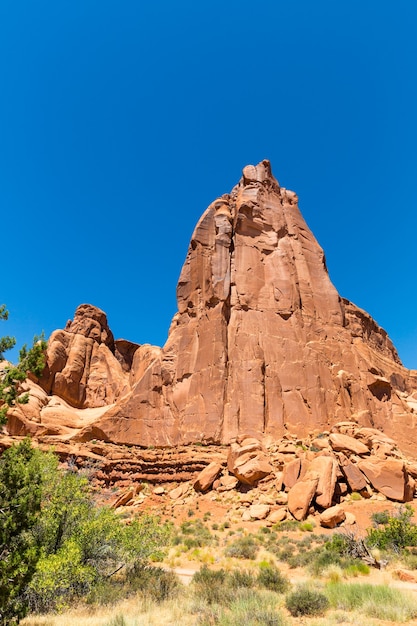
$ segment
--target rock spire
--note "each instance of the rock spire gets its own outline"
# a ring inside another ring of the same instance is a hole
[[[415,431],[417,403],[417,372],[404,369],[388,336],[367,313],[339,295],[329,278],[324,253],[299,212],[296,194],[281,187],[272,174],[267,160],[244,168],[241,180],[231,192],[216,199],[204,212],[193,233],[177,288],[178,311],[173,319],[166,344],[163,348],[114,341],[103,312],[87,305],[80,307],[68,329],[52,334],[48,350],[48,367],[40,384],[47,394],[55,394],[77,409],[101,407],[95,419],[74,430],[72,436],[79,440],[101,438],[120,443],[165,446],[194,442],[227,443],[247,435],[270,443],[288,433],[302,435],[329,429],[334,423],[349,419],[364,427],[375,427],[397,438],[401,432],[406,446],[410,444],[410,433]],[[42,424],[42,407],[37,424]]]

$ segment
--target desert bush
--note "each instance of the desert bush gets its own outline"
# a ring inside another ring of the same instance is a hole
[[[217,604],[228,604],[232,599],[234,594],[233,590],[226,582],[228,575],[224,569],[216,570],[211,570],[205,564],[199,571],[194,574],[192,581],[194,592],[198,599],[205,601],[208,605]]]
[[[269,564],[264,564],[266,565],[261,565],[257,579],[258,586],[268,589],[277,593],[285,593],[289,589],[290,584],[287,578],[281,573],[279,569]]]
[[[309,572],[315,576],[318,576],[331,566],[336,566],[343,567],[343,561],[342,557],[338,554],[334,552],[324,549],[315,552],[309,562],[308,567]]]
[[[183,544],[189,551],[189,549],[212,545],[214,541],[214,538],[207,527],[203,523],[200,519],[196,519],[194,520],[189,520],[181,524],[180,531],[175,534],[173,540],[174,545],[178,545]]]
[[[411,553],[405,550],[402,555],[402,559],[404,563],[404,564],[408,569],[415,570],[417,569],[417,555],[413,553]]]
[[[251,572],[246,570],[242,570],[233,570],[229,575],[228,582],[232,588],[251,588],[255,586],[256,582],[255,575]]]
[[[55,553],[40,559],[34,576],[28,587],[26,594],[31,612],[46,613],[56,610],[60,611],[68,608],[71,601],[76,597],[81,597],[88,593],[96,579],[96,573],[93,567],[86,565],[82,562],[82,553],[75,540],[70,539]]]
[[[307,586],[302,585],[287,596],[285,604],[287,609],[293,617],[304,616],[315,616],[324,614],[329,606],[329,601],[324,594]]]
[[[129,596],[129,592],[126,586],[123,578],[109,579],[104,579],[97,581],[91,588],[85,599],[87,605],[109,607],[113,606],[127,598]]]
[[[225,555],[229,557],[252,560],[256,558],[257,553],[259,549],[257,542],[253,536],[249,535],[237,539],[232,543],[225,549]]]
[[[295,520],[283,520],[285,521],[275,523],[272,527],[273,530],[277,532],[281,532],[288,531],[297,530],[299,526],[299,522]]]
[[[134,591],[139,592],[142,597],[146,598],[158,603],[162,602],[170,598],[177,596],[181,588],[181,584],[177,576],[174,572],[166,570],[160,567],[150,566],[139,565],[132,568],[128,573],[126,577],[126,581],[129,591]]]
[[[405,505],[399,509],[395,516],[389,516],[386,522],[381,523],[382,527],[368,529],[368,536],[367,541],[368,545],[384,550],[392,550],[397,552],[406,547],[413,546],[417,546],[417,525],[412,522],[413,511],[410,505]]]
[[[383,510],[385,511],[378,512],[374,512],[371,516],[371,520],[375,528],[382,524],[383,525],[387,524],[390,516],[388,510]]]

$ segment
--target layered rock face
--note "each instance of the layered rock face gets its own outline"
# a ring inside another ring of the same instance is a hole
[[[173,319],[166,344],[162,349],[150,346],[133,347],[127,342],[115,343],[101,311],[84,305],[66,330],[53,333],[48,348],[48,367],[40,383],[46,393],[61,397],[70,405],[77,408],[106,407],[97,418],[72,434],[80,440],[100,438],[120,443],[165,446],[194,442],[227,443],[245,434],[270,443],[288,433],[304,434],[329,429],[336,421],[353,420],[361,426],[378,428],[396,438],[409,452],[416,444],[417,372],[404,369],[387,334],[366,313],[339,296],[328,275],[323,251],[306,225],[297,206],[297,195],[281,187],[271,172],[268,160],[246,167],[239,185],[210,204],[195,228],[177,288],[178,312]]]

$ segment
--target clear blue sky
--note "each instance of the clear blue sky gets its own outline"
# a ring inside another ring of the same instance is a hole
[[[163,344],[176,307],[175,287],[195,223],[208,204],[238,182],[244,165],[268,158],[281,185],[298,192],[302,213],[325,251],[331,277],[340,294],[368,311],[390,334],[406,366],[417,368],[416,232],[417,228],[417,3],[413,0],[321,1],[159,0],[0,0],[0,200],[3,268],[0,300],[10,308],[10,321],[1,325],[0,334],[15,334],[19,344],[30,341],[35,333],[62,328],[80,303],[89,302],[105,310],[115,335],[141,343]]]

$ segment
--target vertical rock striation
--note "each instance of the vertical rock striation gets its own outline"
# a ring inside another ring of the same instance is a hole
[[[348,420],[384,431],[414,453],[417,403],[417,372],[404,369],[386,332],[366,313],[339,295],[328,275],[324,254],[298,209],[296,194],[281,187],[272,174],[268,160],[246,168],[238,186],[209,205],[195,228],[177,287],[178,311],[171,324],[168,339],[163,348],[114,340],[103,312],[89,305],[82,305],[64,331],[56,331],[50,338],[45,372],[39,383],[46,394],[54,397],[55,412],[60,398],[76,410],[90,409],[88,422],[71,436],[79,441],[100,438],[119,443],[166,446],[195,442],[228,443],[240,437],[254,437],[267,443],[288,434],[303,435],[328,429],[335,423]],[[44,395],[23,421],[16,418],[19,430],[40,428],[50,402]],[[77,423],[84,418],[77,412]]]
[[[178,312],[172,322],[167,343],[161,351],[143,347],[135,353],[131,373],[131,393],[100,419],[100,427],[114,441],[159,445],[194,442],[228,442],[242,434],[269,440],[278,438],[289,431],[300,435],[327,428],[337,421],[352,419],[364,426],[374,426],[394,433],[398,426],[413,428],[416,420],[407,401],[417,386],[417,376],[403,367],[389,338],[370,316],[340,296],[330,280],[323,252],[300,213],[295,194],[281,187],[272,174],[268,160],[254,166],[245,167],[239,184],[228,194],[221,196],[208,207],[195,228],[177,287]]]

